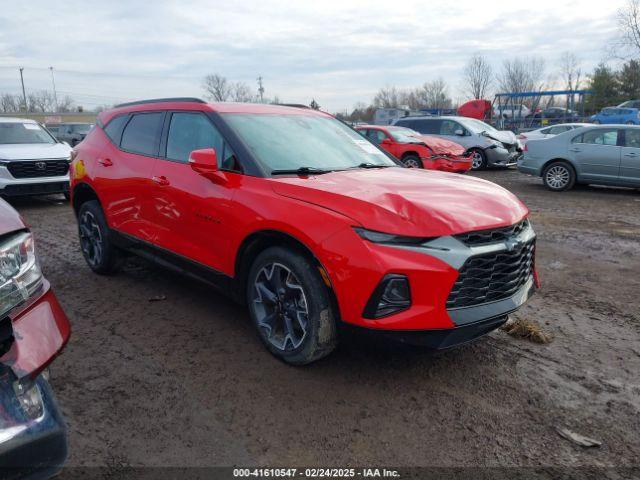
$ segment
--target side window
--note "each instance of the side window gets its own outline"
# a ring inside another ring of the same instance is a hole
[[[409,123],[401,125],[412,129],[422,134],[437,134],[439,133],[441,121],[439,120],[414,120]]]
[[[357,132],[363,136],[366,137],[368,136],[368,130],[366,129],[358,129]]]
[[[159,142],[160,133],[164,112],[155,112],[151,113],[146,113],[134,114],[123,131],[120,145],[122,149],[135,153],[152,156],[157,155]]]
[[[128,115],[122,115],[114,118],[104,127],[104,131],[109,138],[116,144],[119,144],[120,136],[122,129],[128,118]]]
[[[541,132],[539,133],[544,134],[550,134],[552,129],[553,128],[547,128],[539,131]]]
[[[456,130],[464,130],[458,123],[450,120],[443,120],[440,129],[440,135],[447,135],[451,136],[455,135]]]
[[[548,133],[555,135],[562,133],[563,133],[569,129],[568,127],[564,126],[555,126],[550,128]]]
[[[598,129],[586,132],[582,136],[582,142],[579,143],[614,146],[617,145],[618,130],[614,129]]]
[[[640,129],[625,129],[624,145],[625,147],[640,148]]]
[[[386,137],[385,133],[379,130],[371,129],[369,132],[368,137],[372,142],[376,144],[380,144]]]
[[[207,148],[214,148],[219,158],[223,153],[223,139],[217,130],[203,114],[197,113],[172,113],[167,139],[166,156],[169,159],[183,162],[187,162],[191,152],[195,150]]]

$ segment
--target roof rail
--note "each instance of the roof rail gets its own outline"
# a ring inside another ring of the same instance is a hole
[[[306,105],[302,104],[288,103],[279,103],[275,105],[281,106],[292,107],[297,108],[310,109],[310,107]]]
[[[187,102],[202,103],[207,103],[201,99],[193,97],[176,97],[174,98],[163,98],[143,100],[124,103],[119,104],[114,106],[115,108],[146,104],[155,103],[181,102]]]

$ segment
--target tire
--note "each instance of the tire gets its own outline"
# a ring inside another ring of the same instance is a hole
[[[471,170],[477,171],[478,170],[482,170],[487,168],[487,160],[486,155],[484,151],[480,149],[471,149],[472,155],[472,166]]]
[[[110,232],[100,205],[98,201],[92,200],[81,205],[78,216],[78,224],[81,249],[86,262],[95,273],[106,275],[116,273],[122,264],[123,258],[122,252],[116,247],[110,239]]]
[[[419,157],[415,155],[406,155],[401,160],[405,167],[410,168],[424,168],[423,163]]]
[[[602,122],[599,122],[601,121],[595,120],[594,119],[593,124],[598,125]]]
[[[569,190],[575,185],[576,175],[574,168],[567,161],[554,161],[545,167],[542,176],[545,187],[552,191],[559,192]]]
[[[275,356],[291,365],[303,365],[317,360],[331,353],[337,344],[336,321],[337,317],[327,288],[316,265],[304,256],[294,251],[280,247],[272,247],[265,250],[256,258],[249,271],[246,290],[247,303],[251,317],[261,340],[267,349]]]

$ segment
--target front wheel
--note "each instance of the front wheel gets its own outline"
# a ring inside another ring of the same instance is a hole
[[[421,160],[418,156],[412,155],[408,155],[402,158],[402,163],[408,168],[424,168]]]
[[[122,262],[122,253],[110,240],[108,227],[100,205],[97,201],[88,201],[81,206],[78,216],[78,225],[81,249],[86,262],[93,271],[99,274],[111,274],[116,272],[119,268]]]
[[[481,170],[487,168],[487,160],[485,152],[480,149],[472,149],[472,165],[471,170]]]
[[[573,187],[576,180],[576,175],[572,166],[564,161],[556,161],[548,165],[545,169],[542,176],[544,184],[548,189],[556,192],[565,191]]]
[[[271,247],[262,252],[253,263],[248,276],[246,296],[250,314],[258,332],[261,341],[272,354],[288,363],[295,365],[303,365],[319,359],[329,354],[335,347],[337,342],[336,325],[336,315],[333,308],[328,289],[324,283],[316,265],[304,256],[294,251],[278,247]]]

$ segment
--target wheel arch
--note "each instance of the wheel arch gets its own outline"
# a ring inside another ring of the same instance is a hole
[[[329,275],[322,263],[309,247],[302,241],[296,237],[288,233],[278,230],[273,230],[272,229],[255,231],[245,238],[238,249],[235,262],[234,277],[238,292],[238,297],[244,304],[244,294],[249,272],[253,261],[260,253],[268,248],[275,246],[283,246],[291,249],[301,254],[309,259],[318,267],[321,276],[325,284],[328,288],[329,294],[336,313],[339,317],[340,311],[338,307],[337,298]]]
[[[72,204],[74,211],[77,217],[79,212],[82,205],[88,201],[97,200],[100,204],[100,200],[95,190],[91,186],[83,182],[76,185],[73,190],[72,199]]]
[[[415,156],[419,158],[420,158],[420,154],[416,151],[410,150],[412,151],[407,151],[402,154],[401,156],[401,160],[407,157],[408,156]]]

